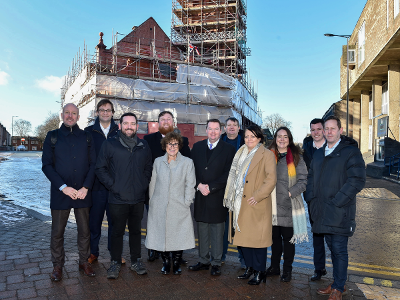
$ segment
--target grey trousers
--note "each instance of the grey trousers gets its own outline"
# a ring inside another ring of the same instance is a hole
[[[66,210],[51,210],[52,220],[51,242],[50,244],[52,261],[54,266],[64,266],[65,261],[64,238],[64,234],[71,208]],[[90,239],[89,218],[89,214],[90,208],[89,207],[85,208],[75,208],[74,211],[77,227],[78,235],[77,240],[79,255],[79,263],[81,264],[88,261],[87,260],[90,255]]]
[[[211,259],[211,265],[221,266],[221,260],[223,252],[223,239],[225,226],[225,222],[219,223],[209,223],[197,222],[198,233],[199,251],[199,262],[205,264],[209,264]],[[211,258],[210,255],[210,245],[211,247]]]

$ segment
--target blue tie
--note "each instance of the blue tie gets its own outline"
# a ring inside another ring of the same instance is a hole
[[[209,145],[210,149],[211,151],[212,149],[213,144],[211,144]]]

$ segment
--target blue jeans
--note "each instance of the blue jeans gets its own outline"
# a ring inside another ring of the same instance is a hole
[[[345,236],[333,234],[325,234],[325,240],[331,252],[331,255],[333,267],[333,273],[334,281],[332,285],[332,289],[336,289],[343,293],[344,288],[347,277],[348,259],[348,236]]]
[[[111,246],[111,242],[112,222],[108,206],[108,190],[101,190],[99,191],[92,191],[93,204],[90,210],[89,216],[90,238],[90,245],[91,253],[97,257],[99,256],[99,243],[101,235],[101,231],[102,223],[104,216],[105,211],[107,215],[108,227],[108,249],[110,252]]]

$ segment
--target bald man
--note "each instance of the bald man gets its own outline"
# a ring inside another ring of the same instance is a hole
[[[52,131],[48,132],[43,146],[42,165],[42,170],[51,183],[50,205],[52,218],[51,245],[50,243],[52,261],[54,269],[50,276],[52,281],[60,281],[62,278],[62,269],[65,262],[64,239],[64,234],[71,208],[73,208],[77,225],[78,237],[79,263],[79,270],[88,276],[96,276],[90,264],[87,260],[90,255],[90,244],[89,211],[92,204],[91,194],[89,191],[92,187],[95,176],[94,172],[96,159],[95,149],[91,134],[80,129],[77,124],[79,117],[79,109],[72,103],[65,105],[61,114],[63,122],[60,128]]]

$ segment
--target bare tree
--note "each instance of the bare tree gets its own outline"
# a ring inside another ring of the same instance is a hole
[[[36,136],[39,140],[43,142],[48,132],[55,129],[58,129],[60,124],[60,119],[58,113],[52,113],[50,111],[45,121],[40,125],[36,127],[35,132]]]
[[[30,122],[26,120],[21,119],[17,119],[19,120],[14,121],[13,130],[17,136],[22,137],[27,137],[28,135],[31,131],[32,126]]]
[[[274,135],[277,129],[280,127],[284,126],[290,129],[291,129],[291,122],[284,119],[280,114],[276,113],[275,113],[265,117],[263,121],[263,127],[269,129],[272,135]]]

